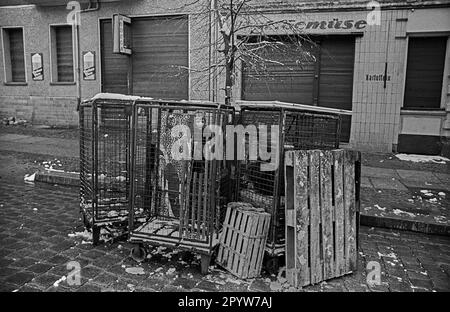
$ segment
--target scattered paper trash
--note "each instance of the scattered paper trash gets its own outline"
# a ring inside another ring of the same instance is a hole
[[[24,181],[27,182],[34,182],[35,180],[36,172],[32,174],[26,174],[24,177]]]
[[[145,273],[144,268],[140,267],[128,267],[130,268],[126,268],[125,271],[130,274],[139,275],[144,275]]]

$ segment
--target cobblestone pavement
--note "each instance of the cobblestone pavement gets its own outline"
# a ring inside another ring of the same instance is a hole
[[[0,184],[0,290],[5,291],[269,291],[299,291],[289,287],[283,277],[264,274],[261,278],[245,281],[238,280],[214,265],[210,269],[211,273],[203,277],[199,272],[199,260],[196,255],[159,248],[153,249],[151,258],[146,261],[137,269],[138,265],[128,257],[130,245],[124,242],[107,243],[94,247],[83,237],[76,234],[83,231],[78,213],[78,195],[76,189],[49,185],[29,185],[21,183],[9,183],[2,180]],[[302,291],[450,291],[450,238],[423,234],[362,227],[360,235],[360,254],[357,273],[305,288]],[[381,285],[369,286],[366,281],[366,266],[370,261],[377,261],[381,266]],[[65,277],[72,271],[67,269],[67,264],[71,261],[77,261],[81,267],[81,276],[80,285],[69,286]]]

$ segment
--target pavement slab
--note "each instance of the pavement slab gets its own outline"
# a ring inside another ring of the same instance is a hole
[[[9,183],[2,181],[0,185],[0,243],[9,242],[10,252],[0,253],[0,288],[5,291],[168,291],[268,291],[382,291],[450,291],[450,265],[450,237],[361,226],[359,237],[359,253],[358,268],[355,273],[301,289],[294,289],[283,283],[280,287],[276,276],[271,276],[264,270],[260,278],[245,281],[236,278],[216,265],[212,265],[208,275],[200,275],[200,262],[197,255],[185,252],[175,252],[169,249],[156,253],[142,264],[136,263],[128,257],[131,245],[126,242],[117,242],[94,246],[84,243],[81,238],[69,237],[68,234],[83,231],[83,227],[79,218],[77,189],[59,186],[47,187],[39,184]],[[381,265],[381,286],[372,286],[367,281],[367,265],[371,261],[375,261]],[[79,285],[69,284],[67,280],[68,272],[67,261],[77,261],[80,265],[81,277]],[[142,267],[144,275],[129,274],[126,269],[131,267]],[[27,251],[28,246],[39,243],[47,248]],[[36,235],[21,235],[25,230]],[[38,235],[42,238],[39,242],[32,239]],[[41,235],[51,230],[53,235]],[[13,246],[22,246],[19,251]],[[37,213],[30,206],[37,207]],[[378,192],[374,196],[381,197]]]

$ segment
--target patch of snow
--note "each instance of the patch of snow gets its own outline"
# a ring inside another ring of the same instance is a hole
[[[127,100],[131,101],[140,100],[153,100],[153,98],[148,97],[144,97],[136,96],[126,95],[115,93],[99,93],[95,95],[91,100],[98,99],[104,99],[123,100]]]
[[[393,259],[397,259],[397,257],[395,253],[393,252],[386,254],[382,254],[384,253],[377,252],[379,258],[384,257],[392,258]]]
[[[444,216],[435,216],[434,219],[436,222],[441,223],[447,223],[446,219],[448,219]]]
[[[145,273],[144,268],[140,267],[128,267],[130,268],[126,268],[125,271],[130,274],[139,275],[144,275]]]
[[[242,283],[241,281],[233,278],[228,277],[226,280],[226,282],[233,283],[239,285]]]
[[[58,287],[60,283],[66,280],[66,276],[62,276],[61,278],[54,282],[53,286],[56,287]]]
[[[394,208],[393,213],[397,215],[403,215],[401,214],[407,215],[411,217],[415,217],[417,216],[413,213],[403,211],[399,209],[395,209]]]
[[[427,155],[407,154],[396,154],[395,156],[400,160],[406,161],[417,162],[424,162],[424,163],[428,162],[441,164],[445,164],[445,163],[450,161],[450,159],[441,156]]]
[[[115,180],[119,182],[123,182],[126,181],[126,177],[122,176],[119,176],[115,177]]]
[[[280,282],[276,281],[270,283],[270,287],[271,291],[281,291],[282,289],[282,284]]]
[[[381,207],[377,204],[376,204],[373,206],[379,210],[384,211],[387,209],[385,207]]]
[[[166,273],[166,274],[170,275],[174,273],[175,273],[176,269],[174,268],[169,268],[169,269]]]
[[[69,233],[68,236],[72,238],[79,237],[84,238],[82,239],[92,240],[92,233],[86,230],[85,230],[82,232]]]

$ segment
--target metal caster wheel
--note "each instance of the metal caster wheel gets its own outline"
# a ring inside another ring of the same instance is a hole
[[[143,262],[146,258],[147,254],[147,252],[145,248],[139,245],[140,246],[135,246],[131,249],[130,253],[130,257],[134,260],[139,263]]]
[[[92,233],[93,245],[96,246],[99,244],[100,238],[100,234],[101,228],[97,226],[94,225],[92,228]]]
[[[88,219],[85,213],[82,213],[82,221],[86,229],[90,230],[91,228],[91,224],[90,224]]]
[[[264,267],[269,274],[277,274],[279,270],[279,258],[276,256],[269,256],[271,257],[266,257],[264,265]]]
[[[211,262],[211,255],[203,255],[202,253],[201,258],[201,274],[206,275],[208,274],[209,266]]]

